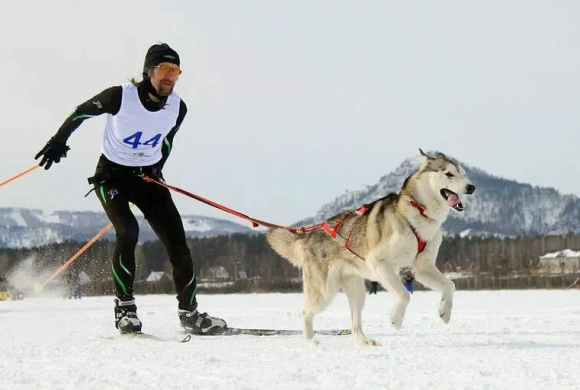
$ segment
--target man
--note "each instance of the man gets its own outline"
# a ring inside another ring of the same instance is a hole
[[[411,271],[408,271],[406,274],[404,281],[407,291],[408,291],[412,294],[414,290],[414,277]]]
[[[115,325],[122,334],[141,332],[142,324],[137,315],[137,308],[133,295],[133,286],[135,271],[135,249],[138,239],[138,224],[130,208],[130,201],[139,208],[167,250],[173,269],[173,280],[177,291],[178,315],[182,327],[195,334],[217,334],[227,326],[224,320],[198,312],[196,296],[196,277],[181,218],[168,190],[160,185],[142,180],[143,174],[163,182],[162,169],[173,147],[173,140],[187,112],[187,106],[173,90],[181,72],[179,54],[168,45],[159,43],[150,47],[145,57],[142,81],[138,82],[133,78],[130,83],[109,88],[78,106],[34,159],[42,158],[40,165],[48,169],[67,155],[68,148],[66,141],[85,119],[107,113],[107,118],[100,156],[94,177],[89,178],[89,183],[93,184],[97,196],[116,231],[116,244],[113,256],[112,271],[116,293],[115,306]]]
[[[80,278],[79,274],[71,269],[68,273],[66,273],[64,277],[64,281],[65,291],[63,297],[65,299],[81,299],[81,287]]]

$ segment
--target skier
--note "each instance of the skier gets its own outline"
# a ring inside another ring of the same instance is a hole
[[[76,273],[71,270],[64,277],[65,292],[63,298],[66,299],[80,299],[80,289],[81,289],[79,277]]]
[[[107,113],[107,121],[101,146],[101,153],[94,176],[88,179],[116,231],[116,243],[112,263],[112,271],[116,295],[114,312],[116,328],[122,333],[140,333],[143,325],[138,317],[133,291],[135,271],[135,252],[139,230],[137,222],[130,208],[129,202],[133,203],[140,209],[166,249],[173,267],[173,279],[177,293],[179,319],[182,327],[193,334],[213,334],[222,332],[227,326],[224,320],[199,312],[196,296],[196,277],[181,218],[168,190],[157,184],[143,181],[141,176],[146,175],[164,183],[162,169],[173,147],[173,140],[187,113],[187,105],[173,90],[181,72],[179,54],[165,43],[151,45],[146,54],[141,81],[132,78],[129,83],[108,88],[80,105],[64,122],[56,133],[34,158],[42,158],[39,165],[47,169],[67,156],[68,151],[67,140],[85,119]]]
[[[404,281],[407,291],[408,291],[412,294],[414,290],[414,278],[413,274],[409,271],[406,275],[404,279]]]

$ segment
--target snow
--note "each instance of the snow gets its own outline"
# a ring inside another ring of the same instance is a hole
[[[26,221],[25,221],[20,212],[16,211],[13,211],[10,215],[11,218],[13,219],[17,226],[26,227],[27,225]]]
[[[34,227],[31,227],[23,232],[19,231],[14,232],[6,231],[1,235],[0,240],[5,243],[4,245],[9,248],[18,248],[23,247],[28,248],[34,246],[39,246],[48,243],[52,243],[56,242],[59,243],[63,241],[63,239],[58,232],[49,227],[44,227],[38,228]]]
[[[185,231],[191,231],[206,232],[211,230],[212,226],[206,221],[199,219],[193,219],[189,218],[187,219],[183,219],[183,222]]]
[[[571,258],[575,258],[580,257],[580,251],[575,251],[568,249],[564,249],[564,250],[556,252],[550,253],[548,253],[540,257],[540,259],[557,258],[567,257]]]
[[[162,389],[199,388],[234,389],[500,389],[576,389],[580,387],[580,290],[531,290],[527,291],[457,291],[451,323],[445,326],[436,315],[440,294],[430,291],[413,293],[402,330],[396,332],[389,323],[388,315],[394,297],[385,291],[368,297],[362,321],[366,334],[382,343],[377,347],[362,347],[355,344],[351,336],[318,336],[319,346],[305,342],[301,336],[254,337],[250,336],[194,337],[189,343],[181,344],[139,339],[106,338],[117,334],[113,324],[112,297],[87,297],[80,300],[65,300],[47,297],[34,297],[19,301],[0,302],[1,389]],[[234,294],[230,295],[199,295],[200,309],[227,320],[230,326],[301,329],[302,294]],[[159,336],[181,338],[183,333],[178,324],[174,295],[147,295],[137,297],[138,310],[146,331]],[[345,328],[350,323],[346,297],[341,292],[327,311],[315,318],[315,329]]]
[[[55,212],[51,212],[39,211],[39,212],[35,214],[38,219],[45,222],[50,223],[62,223],[59,214]]]
[[[83,271],[81,271],[78,276],[79,278],[79,282],[82,286],[91,282],[91,278]]]
[[[448,278],[452,280],[457,279],[468,278],[472,276],[470,275],[469,275],[457,272],[448,272],[443,274]]]

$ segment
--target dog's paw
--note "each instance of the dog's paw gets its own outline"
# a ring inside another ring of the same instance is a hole
[[[445,324],[449,323],[451,317],[452,307],[452,300],[447,298],[442,298],[439,309],[439,315],[442,320]]]
[[[365,346],[377,346],[381,345],[376,341],[365,337],[363,338],[357,338],[356,341],[358,345]]]
[[[401,329],[403,323],[404,317],[404,311],[398,310],[395,309],[391,314],[391,322],[392,324],[397,330]]]
[[[320,345],[320,341],[316,339],[312,338],[313,339],[306,339],[306,342],[309,344],[307,345],[316,346]]]
[[[303,330],[303,337],[307,340],[309,341],[313,339],[314,337],[314,330],[310,327],[305,327]]]

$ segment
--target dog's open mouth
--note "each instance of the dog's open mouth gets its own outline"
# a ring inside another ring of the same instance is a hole
[[[446,189],[442,189],[440,192],[442,196],[446,201],[449,207],[450,207],[460,212],[464,210],[464,206],[461,201],[458,195],[454,192],[450,190]]]

